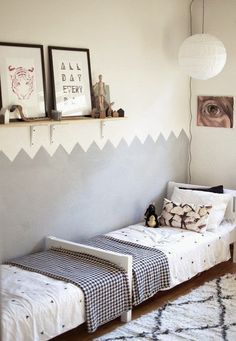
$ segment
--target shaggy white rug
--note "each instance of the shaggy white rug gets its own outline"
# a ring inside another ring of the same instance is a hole
[[[130,322],[108,334],[94,340],[99,341],[133,340],[138,341],[150,340],[167,341],[191,341],[236,341],[236,274],[229,274],[207,283],[184,296],[182,296],[176,300],[168,303],[161,308]]]

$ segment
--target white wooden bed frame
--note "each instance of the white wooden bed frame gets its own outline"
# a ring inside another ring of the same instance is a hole
[[[113,263],[124,269],[126,271],[128,278],[130,292],[132,301],[132,255],[126,255],[110,251],[107,251],[97,248],[76,243],[68,241],[51,236],[46,238],[46,249],[50,249],[52,247],[63,248],[72,251],[88,254]],[[132,318],[132,314],[131,310],[127,312],[124,312],[121,316],[121,322],[129,322]],[[84,320],[82,323],[86,321]]]
[[[68,241],[51,236],[46,238],[46,249],[53,247],[61,247],[70,250],[84,253],[92,255],[111,262],[123,268],[127,272],[131,297],[132,300],[132,256],[104,250],[97,248],[76,243]],[[235,206],[236,198],[236,191],[227,189],[223,191],[232,195],[232,199],[227,209],[227,214],[226,218],[236,220],[236,210]],[[168,184],[166,197],[170,199],[173,192],[175,186],[182,187],[196,187],[194,188],[203,187],[208,187],[206,186],[202,186],[189,184],[170,182]],[[236,262],[236,228],[230,233],[230,240],[229,244],[233,244],[233,262]],[[124,322],[129,322],[132,318],[132,310],[125,312],[121,315],[121,320]]]

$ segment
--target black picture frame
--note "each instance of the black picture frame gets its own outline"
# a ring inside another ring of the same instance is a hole
[[[52,91],[53,101],[53,109],[62,112],[62,119],[77,119],[80,117],[90,117],[92,109],[92,83],[89,48],[78,48],[55,46],[48,46],[50,73]]]
[[[45,70],[43,50],[43,45],[7,42],[0,42],[0,109],[9,109],[14,105],[18,105],[22,106],[24,116],[29,119],[40,118],[44,119],[47,115],[46,104],[45,77]],[[12,112],[10,115],[10,120],[16,120],[21,119],[18,113]]]

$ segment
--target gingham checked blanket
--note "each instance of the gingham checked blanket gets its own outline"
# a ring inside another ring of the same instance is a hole
[[[121,315],[123,312],[131,309],[131,304],[129,288],[127,276],[124,270],[109,262],[90,255],[74,252],[59,248],[54,248],[49,250],[14,259],[6,263],[17,266],[29,271],[33,271],[47,276],[74,284],[81,288],[85,297],[85,306],[87,327],[89,332],[95,331],[97,327]]]
[[[125,254],[133,255],[133,285],[132,289],[133,297],[133,305],[137,305],[154,295],[160,290],[169,287],[170,283],[170,274],[167,256],[160,250],[126,241],[123,241],[109,236],[101,235],[87,240],[82,243],[103,249]]]

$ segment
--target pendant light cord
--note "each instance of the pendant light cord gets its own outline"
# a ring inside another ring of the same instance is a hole
[[[203,0],[202,16],[202,34],[204,34],[205,28],[205,0]]]
[[[190,7],[190,37],[193,33],[193,29],[192,18],[192,7],[194,0],[191,0]]]
[[[190,114],[189,123],[189,139],[188,158],[188,182],[191,183],[191,172],[192,154],[192,122],[193,118],[192,107],[192,77],[190,77],[189,82],[189,110]],[[194,0],[192,0],[190,4],[190,35],[194,34],[193,33],[192,14],[192,7]]]
[[[189,127],[189,149],[188,166],[188,182],[191,183],[191,172],[192,154],[192,122],[193,118],[192,109],[192,77],[190,77],[189,82],[189,108],[190,112]]]

